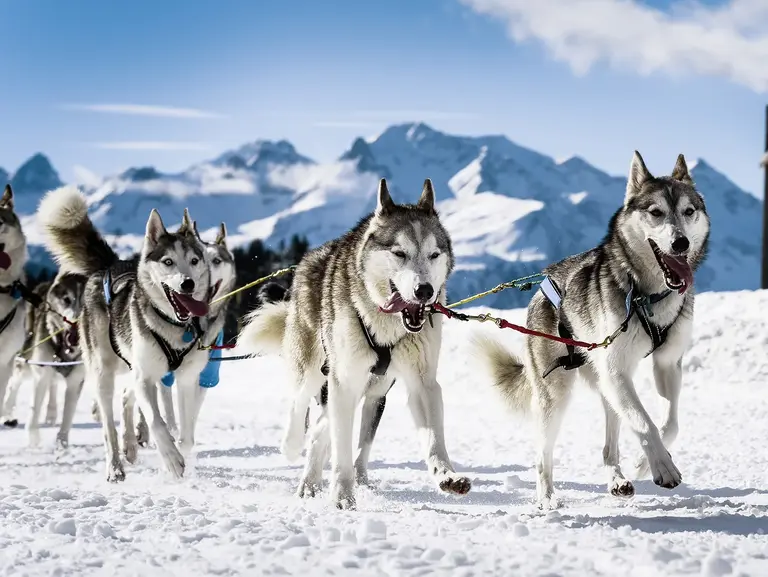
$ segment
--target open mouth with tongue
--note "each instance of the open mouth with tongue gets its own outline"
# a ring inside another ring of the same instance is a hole
[[[414,303],[404,300],[392,281],[390,281],[390,288],[392,292],[385,304],[379,309],[383,312],[388,313],[400,313],[403,325],[407,331],[414,333],[419,332],[424,325],[426,319],[425,310],[426,305],[422,303]]]
[[[654,241],[649,239],[648,241],[651,246],[655,257],[664,275],[665,283],[669,289],[678,291],[679,294],[683,294],[693,283],[693,273],[685,255],[673,256],[663,252]]]
[[[64,338],[68,348],[72,349],[76,348],[79,344],[79,334],[78,330],[77,325],[73,325],[64,333]]]
[[[196,300],[192,296],[176,292],[165,284],[162,284],[167,298],[171,305],[178,320],[184,322],[193,316],[202,317],[208,315],[208,303]]]
[[[0,269],[5,270],[11,267],[12,261],[10,255],[4,251],[5,247],[4,243],[0,243]]]

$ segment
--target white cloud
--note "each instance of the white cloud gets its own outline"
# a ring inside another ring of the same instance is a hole
[[[66,110],[73,110],[117,114],[143,116],[173,118],[196,119],[217,119],[226,118],[226,116],[218,113],[191,108],[133,104],[65,104],[60,107]]]
[[[209,150],[210,146],[204,143],[191,142],[153,141],[115,141],[111,142],[103,142],[91,143],[90,145],[95,148],[111,150],[141,150],[164,151],[200,151]]]
[[[585,74],[595,63],[606,62],[620,68],[633,70],[641,74],[660,72],[671,74],[693,73],[700,75],[724,77],[758,92],[768,92],[768,2],[764,0],[729,0],[717,6],[707,5],[695,0],[678,0],[665,12],[631,0],[458,0],[477,12],[498,18],[504,22],[511,38],[517,42],[536,40],[544,44],[556,60],[568,63],[576,74]]]

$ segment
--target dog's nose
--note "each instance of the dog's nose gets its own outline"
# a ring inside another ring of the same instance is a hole
[[[427,283],[423,283],[418,285],[415,290],[414,293],[417,299],[423,302],[426,302],[430,300],[434,293],[434,290],[431,284]]]
[[[690,245],[689,241],[687,237],[681,236],[673,241],[671,246],[672,250],[678,253],[683,253],[687,251]]]
[[[194,281],[190,278],[186,278],[180,285],[182,292],[187,293],[192,293],[194,291],[195,285]]]

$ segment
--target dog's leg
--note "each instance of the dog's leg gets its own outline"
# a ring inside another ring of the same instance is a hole
[[[134,426],[135,403],[136,401],[134,390],[128,385],[123,391],[121,400],[122,402],[122,448],[126,461],[131,464],[136,462],[138,455],[138,441]]]
[[[297,493],[298,497],[305,498],[314,497],[321,488],[322,482],[323,469],[330,457],[330,428],[327,401],[327,389],[325,389],[325,398],[321,392],[320,404],[321,412],[315,424],[309,431],[309,441],[307,445],[307,455],[304,469]]]
[[[173,402],[173,389],[160,383],[157,386],[163,416],[172,437],[178,438],[179,434],[179,427],[177,423]]]
[[[62,421],[56,439],[58,447],[64,449],[68,447],[69,434],[71,429],[77,404],[83,388],[83,371],[81,367],[77,367],[69,374],[65,380],[66,384],[64,406],[62,416]]]
[[[101,416],[99,407],[97,399],[94,398],[92,402],[91,409],[91,413],[93,421],[99,423],[101,422]]]
[[[467,494],[471,488],[471,480],[467,477],[456,473],[450,461],[444,441],[444,413],[442,393],[441,387],[434,377],[423,379],[414,374],[406,376],[405,380],[408,391],[408,405],[421,442],[422,449],[425,454],[425,460],[429,473],[442,491],[459,495]]]
[[[104,437],[106,453],[106,472],[108,482],[119,482],[125,480],[125,472],[120,457],[117,431],[114,418],[114,399],[115,377],[114,368],[101,366],[101,367],[86,368],[86,387],[90,390],[96,390],[97,398]]]
[[[186,459],[191,453],[195,444],[195,429],[201,406],[206,394],[206,388],[199,386],[199,377],[192,380],[179,379],[177,393],[177,397],[179,405],[179,418],[180,422],[179,439],[180,439],[179,446],[182,454]]]
[[[554,448],[568,402],[571,385],[567,380],[574,380],[572,375],[556,375],[552,374],[549,379],[561,378],[561,383],[545,383],[538,381],[534,383],[532,403],[532,412],[536,425],[536,432],[537,454],[536,459],[537,481],[537,505],[544,510],[555,509],[559,504],[554,497],[553,470],[554,458]]]
[[[331,500],[338,509],[354,509],[356,505],[354,491],[354,472],[352,450],[352,445],[355,411],[361,396],[356,391],[341,383],[332,368],[328,377],[328,404],[330,429],[332,474],[331,485]],[[361,377],[357,382],[366,382],[365,377]],[[346,382],[354,381],[345,379]]]
[[[386,405],[386,395],[382,396],[366,396],[364,399],[361,417],[361,422],[359,434],[358,451],[356,459],[354,464],[356,480],[359,485],[367,485],[369,482],[367,469],[372,445]]]
[[[281,451],[289,461],[294,461],[299,458],[304,447],[305,435],[305,426],[311,399],[319,393],[325,381],[323,375],[317,370],[317,375],[295,365],[292,369],[295,381],[298,385],[288,415],[281,444]]]
[[[662,442],[665,448],[669,449],[676,439],[679,431],[678,418],[678,411],[679,397],[682,385],[682,358],[671,360],[657,354],[653,355],[653,367],[655,383],[658,392],[661,397],[664,414],[662,425],[660,431]],[[648,475],[650,468],[648,460],[643,454],[636,463],[636,478],[642,478]]]
[[[48,388],[47,392],[48,396],[48,402],[44,424],[51,426],[56,424],[58,409],[57,405],[58,387],[58,375],[54,375],[50,380],[48,384]]]
[[[637,437],[649,462],[655,484],[665,488],[672,489],[681,483],[682,477],[663,444],[658,430],[640,401],[633,383],[629,377],[611,370],[607,362],[600,369],[600,389],[605,398],[621,417],[631,428]]]
[[[606,419],[605,442],[603,453],[603,460],[608,476],[608,489],[611,495],[619,497],[629,497],[633,496],[635,492],[633,484],[624,477],[620,467],[620,452],[619,448],[620,422],[619,416],[605,399],[601,397]]]
[[[40,444],[40,419],[42,408],[46,394],[49,390],[50,381],[54,380],[55,374],[53,368],[40,366],[32,368],[33,378],[33,389],[32,402],[29,415],[27,420],[26,427],[29,445],[34,447]]]
[[[174,442],[161,415],[157,395],[156,380],[145,378],[134,368],[135,375],[134,390],[140,408],[149,419],[149,425],[151,433],[154,437],[158,451],[168,472],[175,478],[182,478],[185,467],[185,461]]]
[[[8,362],[4,364],[0,361],[0,417],[4,411],[7,417],[8,412],[4,410],[6,395],[6,391],[8,387],[9,383],[12,379],[14,361],[12,357]]]
[[[21,384],[24,379],[24,375],[28,375],[30,371],[21,368],[13,372],[8,384],[8,388],[1,414],[3,418],[3,425],[7,427],[16,427],[18,424],[18,420],[15,416],[15,412],[18,394]]]
[[[140,409],[138,412],[138,422],[136,426],[136,436],[137,442],[140,447],[148,447],[150,443],[150,434],[149,427],[143,412]]]

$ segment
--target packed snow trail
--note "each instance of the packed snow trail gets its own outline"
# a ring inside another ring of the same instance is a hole
[[[288,463],[278,450],[288,388],[282,363],[276,357],[224,364],[221,384],[209,392],[198,427],[198,454],[184,481],[172,482],[158,472],[159,459],[152,450],[142,450],[139,464],[127,467],[127,481],[117,486],[105,483],[101,428],[90,419],[90,393],[83,394],[67,452],[54,452],[55,427],[42,429],[43,446],[27,449],[24,429],[0,430],[0,576],[255,575],[520,575],[582,576],[589,575],[768,575],[768,355],[768,328],[762,316],[768,308],[768,291],[699,295],[696,305],[694,345],[684,358],[684,383],[680,413],[680,434],[671,452],[683,475],[683,485],[671,491],[656,488],[649,479],[636,483],[637,496],[628,502],[607,496],[602,461],[604,421],[599,398],[579,384],[556,447],[555,485],[563,507],[543,515],[534,508],[535,472],[532,428],[522,419],[508,412],[465,352],[466,338],[474,331],[488,331],[520,350],[523,338],[493,326],[447,321],[439,374],[444,390],[447,447],[456,469],[473,477],[473,490],[465,499],[441,495],[428,479],[401,386],[392,390],[373,450],[370,471],[373,487],[359,489],[357,512],[340,512],[330,507],[326,492],[312,501],[294,497],[302,463]],[[645,405],[658,420],[657,400],[647,360],[635,380]],[[640,448],[625,426],[621,441],[623,470],[628,474]],[[514,322],[524,322],[525,311],[492,311]],[[21,422],[30,392],[27,385],[20,393]]]

